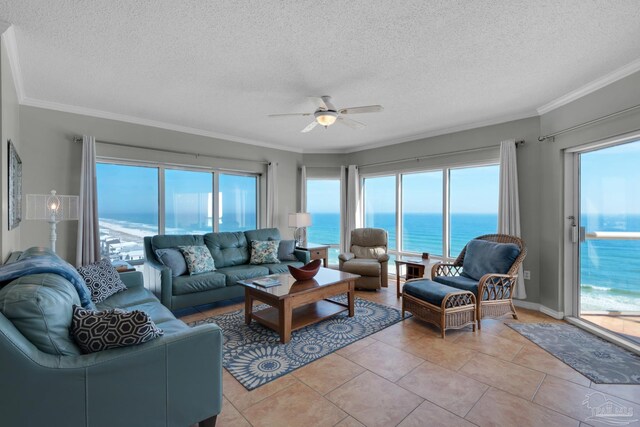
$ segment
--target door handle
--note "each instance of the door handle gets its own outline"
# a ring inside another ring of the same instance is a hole
[[[586,239],[586,232],[585,227],[579,227],[579,242],[584,242]]]

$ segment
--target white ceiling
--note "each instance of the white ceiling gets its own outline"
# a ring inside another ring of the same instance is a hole
[[[535,115],[537,108],[640,58],[640,2],[636,0],[490,1],[305,1],[115,1],[0,0],[0,20],[13,23],[24,97],[28,103],[100,115],[116,114],[125,119],[154,121],[297,151],[313,152],[344,151],[402,141],[448,129]],[[315,109],[305,96],[332,95],[338,107],[381,104],[386,108],[382,113],[353,116],[369,126],[359,131],[337,125],[303,134],[299,131],[311,121],[305,117],[269,119],[269,113],[304,112]]]

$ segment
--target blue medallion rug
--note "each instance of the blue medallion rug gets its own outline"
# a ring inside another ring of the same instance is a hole
[[[355,298],[355,317],[349,318],[346,311],[313,325],[308,326],[293,332],[289,343],[281,344],[277,333],[253,321],[247,326],[244,322],[244,309],[215,316],[199,321],[189,323],[189,327],[207,323],[215,323],[221,327],[224,339],[223,366],[248,390],[254,389],[354,342],[394,324],[402,320],[400,311],[396,309],[362,299]],[[346,296],[331,299],[346,303]],[[267,307],[259,306],[255,310]]]
[[[575,326],[561,323],[504,323],[510,327],[597,384],[640,384],[640,356],[594,335]]]

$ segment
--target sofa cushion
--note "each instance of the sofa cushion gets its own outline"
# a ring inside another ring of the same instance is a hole
[[[226,267],[245,264],[249,264],[250,254],[250,249],[244,232],[222,232],[220,233],[208,233],[204,235],[204,244],[208,247],[215,262],[216,268]]]
[[[174,319],[167,320],[159,323],[154,321],[154,322],[158,328],[162,329],[164,335],[168,336],[176,333],[181,331],[191,329],[184,322],[178,319],[172,318]]]
[[[480,280],[482,276],[489,273],[506,274],[509,270],[520,253],[518,246],[511,243],[499,243],[475,239],[470,241],[467,245],[463,263],[463,275],[473,279]]]
[[[377,257],[386,253],[386,247],[382,246],[375,246],[367,247],[356,245],[351,245],[351,253],[353,253],[356,258],[371,259],[377,259]]]
[[[364,276],[375,277],[379,277],[381,273],[381,267],[380,263],[376,260],[372,259],[360,259],[356,258],[343,263],[341,270],[343,271]]]
[[[251,241],[251,253],[250,264],[256,264],[279,263],[278,255],[279,241],[275,240],[261,241],[257,241],[253,240],[255,241]]]
[[[52,274],[34,274],[24,276],[13,281],[0,290],[0,310],[28,340],[41,351],[49,354],[66,356],[81,354],[80,350],[68,334],[74,305],[80,305],[78,294],[72,284],[60,276]]]
[[[285,261],[281,263],[262,264],[261,266],[269,269],[269,274],[274,274],[289,273],[288,266],[289,265],[299,268],[305,264],[304,263],[296,261]]]
[[[180,276],[186,274],[188,271],[187,265],[184,257],[178,248],[174,248],[157,249],[155,253],[160,262],[171,269],[171,273],[173,277]]]
[[[123,291],[127,289],[115,268],[108,259],[104,258],[96,262],[77,268],[78,272],[84,280],[91,293],[91,299],[94,303],[98,303],[115,294]]]
[[[278,248],[278,259],[281,261],[298,261],[298,260],[295,254],[296,243],[295,240],[280,240]],[[269,240],[279,240],[275,239],[269,238]]]
[[[442,302],[447,294],[454,292],[459,292],[460,290],[453,287],[426,279],[423,280],[411,281],[404,284],[402,292],[424,301],[425,301],[437,306],[441,306]]]
[[[220,268],[217,270],[219,273],[223,273],[226,277],[226,285],[229,286],[236,285],[238,281],[242,280],[249,279],[270,274],[269,269],[263,266],[255,265],[248,265],[243,265],[228,267]]]
[[[143,287],[136,287],[125,290],[127,291],[118,293],[110,297],[95,306],[99,310],[104,310],[112,308],[122,308],[127,309],[130,307],[149,302],[158,302],[158,300],[151,291]]]
[[[220,273],[219,268],[217,272],[211,272],[194,275],[186,275],[173,278],[173,295],[181,295],[205,291],[225,287],[225,275]]]
[[[91,353],[114,348],[136,345],[144,343],[163,335],[163,331],[159,329],[146,313],[136,310],[130,312],[119,309],[100,311],[87,310],[74,305],[71,329],[71,333],[83,353]]]
[[[190,275],[200,274],[215,271],[215,264],[210,252],[206,246],[202,245],[200,246],[179,246],[178,248],[184,257],[186,265]]]
[[[153,250],[172,248],[176,248],[179,246],[199,246],[204,244],[204,240],[202,235],[155,235],[151,237],[151,245]]]
[[[473,292],[477,296],[479,282],[477,280],[473,279],[463,276],[437,276],[432,279],[439,283],[453,287],[461,290],[465,290]]]
[[[278,228],[265,228],[261,229],[245,231],[246,240],[249,242],[256,240],[256,241],[275,240],[281,240],[280,232]]]

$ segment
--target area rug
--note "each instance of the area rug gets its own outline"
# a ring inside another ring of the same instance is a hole
[[[403,320],[399,310],[369,301],[355,298],[355,316],[351,318],[344,312],[313,325],[308,326],[293,332],[289,343],[281,344],[277,333],[253,321],[247,326],[244,322],[244,310],[238,310],[190,323],[189,327],[207,323],[215,323],[222,328],[224,340],[223,365],[246,389],[251,390],[263,385],[354,342]],[[346,296],[331,298],[337,301],[346,302]],[[255,310],[267,307],[258,305]]]
[[[505,323],[510,327],[597,384],[640,384],[640,356],[623,348],[572,325],[560,323]]]

